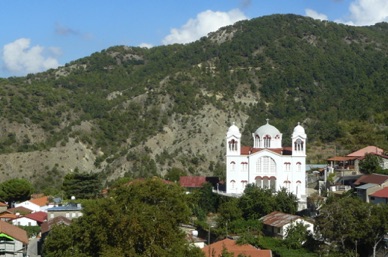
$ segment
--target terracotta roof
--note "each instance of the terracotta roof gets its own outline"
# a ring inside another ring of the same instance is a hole
[[[347,156],[358,157],[363,157],[368,153],[372,153],[383,154],[383,149],[379,148],[375,146],[367,146],[367,147],[360,149],[354,152],[347,155]]]
[[[4,219],[2,220],[6,219],[8,220],[12,219],[16,219],[18,216],[12,213],[4,212],[0,214],[0,219]]]
[[[388,175],[378,174],[367,174],[369,175],[364,175],[362,176],[354,182],[354,185],[358,185],[365,184],[369,183],[376,184],[380,185],[388,181]]]
[[[6,222],[0,220],[0,232],[5,234],[19,241],[25,243],[23,244],[28,244],[29,240],[28,242],[27,232],[24,230],[16,226],[10,224]]]
[[[356,160],[357,158],[358,157],[342,156],[336,156],[332,157],[326,160],[331,161],[343,161]]]
[[[0,202],[0,207],[8,206],[9,205],[3,202]]]
[[[48,197],[46,196],[42,197],[33,199],[31,199],[29,201],[41,207],[47,205],[47,204],[49,201],[48,202]]]
[[[63,216],[58,216],[54,218],[49,220],[50,221],[45,221],[41,226],[41,232],[42,234],[50,231],[52,227],[52,226],[57,225],[63,224],[65,225],[69,225],[71,224],[71,220]]]
[[[181,176],[179,182],[180,186],[188,188],[197,188],[202,187],[203,184],[206,183],[206,177],[204,176]]]
[[[255,148],[247,146],[242,146],[241,149],[240,154],[243,155],[248,155],[264,150],[272,151],[273,152],[282,155],[291,155],[292,153],[292,149],[291,147],[277,148]]]
[[[302,217],[295,215],[283,213],[278,211],[274,211],[274,212],[260,218],[260,219],[263,223],[263,224],[275,227],[283,227],[283,226],[292,222],[299,219],[302,219]]]
[[[388,198],[388,187],[384,187],[383,189],[377,191],[372,194],[370,194],[370,196],[382,198]]]
[[[264,250],[258,249],[253,246],[248,244],[242,245],[238,245],[235,240],[229,239],[228,238],[214,243],[210,245],[205,246],[202,250],[205,254],[205,257],[220,256],[224,248],[226,248],[228,252],[233,253],[233,256],[236,257],[241,254],[245,256],[256,257],[272,257],[272,251],[270,250]],[[209,248],[210,250],[210,256],[209,255]]]
[[[14,213],[14,214],[17,213],[25,214],[32,213],[32,210],[22,206],[20,206],[13,208],[9,208],[8,211]]]
[[[46,219],[47,221],[47,213],[45,212],[33,212],[35,213],[28,214],[23,217],[25,217],[38,222],[42,222],[41,223],[45,221]]]

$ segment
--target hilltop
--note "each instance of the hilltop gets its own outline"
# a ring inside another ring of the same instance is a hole
[[[224,159],[224,139],[227,128],[234,122],[242,129],[244,144],[251,145],[251,133],[268,119],[283,133],[285,143],[290,144],[291,129],[300,121],[308,135],[308,162],[321,162],[328,156],[370,145],[388,149],[388,111],[386,83],[388,79],[388,23],[382,23],[366,27],[355,27],[293,15],[271,15],[241,22],[220,29],[193,43],[144,48],[124,46],[114,46],[47,72],[0,80],[0,159],[1,167],[0,178],[25,177],[42,188],[59,183],[65,174],[76,169],[100,173],[101,177],[109,181],[122,176],[140,177],[163,175],[174,166],[192,174],[222,174]]]

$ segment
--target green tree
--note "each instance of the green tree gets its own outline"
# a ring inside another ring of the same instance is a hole
[[[62,189],[66,194],[67,198],[74,196],[81,199],[87,199],[96,197],[99,192],[101,188],[101,184],[97,173],[80,172],[77,170],[67,174],[64,178]]]
[[[377,155],[369,153],[365,155],[364,159],[361,160],[359,164],[360,171],[366,174],[379,173],[382,169],[380,163],[380,159]]]
[[[174,184],[167,184],[160,180],[156,179],[137,180],[112,190],[108,198],[94,200],[85,204],[84,215],[71,224],[72,232],[67,240],[72,243],[72,247],[75,252],[91,257],[108,256],[138,257],[155,256],[165,257],[172,256],[190,256],[199,257],[204,255],[197,249],[189,246],[185,238],[185,233],[179,228],[179,224],[187,222],[189,218],[189,211],[186,200],[186,195],[182,188]],[[54,245],[60,245],[60,240],[52,240],[56,236],[54,231],[54,236],[49,235],[47,239],[50,243],[50,251],[46,250],[53,256],[60,256]]]
[[[186,176],[187,174],[188,173],[183,170],[179,168],[173,167],[172,168],[168,170],[165,176],[165,179],[170,180],[168,181],[178,182],[181,176]]]
[[[367,216],[369,209],[369,205],[356,198],[347,197],[345,198],[335,199],[321,208],[320,213],[316,220],[315,226],[316,234],[321,236],[323,240],[330,243],[334,248],[332,251],[339,253],[344,252],[354,251],[356,241],[360,246],[367,237],[367,229],[362,229],[368,221]]]
[[[284,188],[283,188],[275,193],[275,209],[282,212],[291,214],[295,214],[297,210],[298,205],[298,201],[296,196],[293,194],[289,192]]]
[[[14,178],[16,179],[11,179],[6,181],[1,184],[0,185],[0,194],[3,199],[8,202],[24,201],[30,199],[33,188],[31,184],[28,180],[24,179]]]
[[[303,245],[308,239],[311,236],[309,231],[307,230],[307,226],[300,222],[293,224],[286,230],[286,237],[284,240],[284,244],[288,247],[294,249],[298,249],[302,248]]]
[[[275,210],[275,199],[272,194],[272,189],[264,189],[256,187],[254,184],[249,184],[246,188],[243,195],[239,199],[239,206],[242,210],[244,219],[248,220],[249,219],[258,219],[263,216]]]

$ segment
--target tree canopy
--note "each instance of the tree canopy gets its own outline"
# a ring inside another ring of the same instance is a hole
[[[8,202],[12,202],[29,200],[33,191],[33,188],[31,184],[28,180],[24,179],[17,178],[15,179],[11,179],[4,182],[0,184],[0,197],[4,200]]]
[[[71,234],[67,241],[71,246],[68,250],[63,250],[60,234],[64,232],[59,229],[52,231],[47,238],[47,243],[44,249],[47,256],[66,256],[73,251],[81,254],[79,256],[107,256],[121,256],[125,257],[158,256],[203,256],[199,248],[190,248],[185,238],[185,233],[179,228],[180,224],[188,221],[190,212],[185,199],[186,195],[180,187],[174,184],[167,184],[158,179],[134,180],[129,184],[117,188],[110,192],[109,197],[91,202],[84,207],[84,215],[70,225]]]

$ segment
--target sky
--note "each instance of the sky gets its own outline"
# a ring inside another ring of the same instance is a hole
[[[388,0],[141,0],[77,0],[41,0],[37,1],[15,0],[0,0],[0,77],[21,76],[63,66],[67,63],[90,55],[113,46],[121,45],[147,47],[192,42],[224,26],[230,25],[240,20],[250,19],[273,14],[294,14],[356,26],[372,25],[378,22],[388,22]]]

